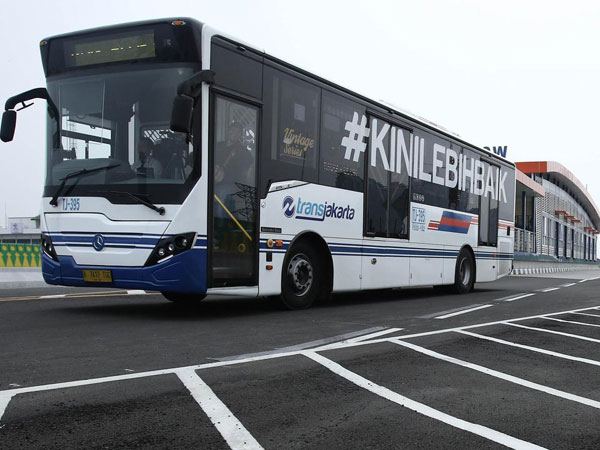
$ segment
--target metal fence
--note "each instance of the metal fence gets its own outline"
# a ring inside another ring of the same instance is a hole
[[[529,231],[518,228],[514,228],[515,234],[514,240],[515,250],[517,252],[535,253],[535,242],[536,236],[534,232]]]

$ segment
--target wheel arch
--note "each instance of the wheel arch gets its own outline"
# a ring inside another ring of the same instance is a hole
[[[305,231],[294,237],[287,248],[284,259],[287,258],[290,251],[294,246],[296,244],[300,242],[306,242],[315,248],[323,259],[325,267],[326,285],[326,292],[323,292],[325,296],[331,293],[333,289],[333,282],[334,270],[333,259],[329,247],[323,237],[314,231]]]
[[[467,250],[470,254],[473,260],[474,278],[474,283],[476,282],[477,278],[477,262],[473,248],[468,244],[464,244],[458,252],[457,259],[458,262],[458,255],[464,250],[462,249]]]

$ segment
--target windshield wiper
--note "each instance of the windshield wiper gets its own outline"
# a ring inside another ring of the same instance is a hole
[[[108,170],[122,165],[120,163],[89,169],[84,169],[73,172],[68,174],[61,179],[62,182],[50,201],[49,204],[55,207],[58,206],[58,198],[64,188],[67,180],[75,177],[79,177],[102,170]],[[71,190],[74,187],[76,183],[71,186]]]
[[[100,192],[117,195],[123,195],[135,200],[139,203],[157,212],[161,215],[165,214],[165,207],[158,207],[153,203],[147,199],[145,199],[138,195],[125,191],[97,191]]]

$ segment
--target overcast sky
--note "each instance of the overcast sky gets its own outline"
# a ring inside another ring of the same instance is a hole
[[[506,1],[498,2],[466,1],[307,1],[192,1],[164,0],[84,2],[80,1],[14,2],[0,14],[1,69],[0,74],[0,103],[10,96],[45,83],[39,53],[39,41],[46,36],[103,25],[161,17],[190,16],[240,38],[279,57],[378,100],[384,100],[432,120],[480,146],[507,145],[510,161],[557,160],[576,174],[600,205],[598,124],[600,117],[600,1]],[[19,113],[15,140],[9,144],[0,143],[0,221],[4,218],[5,204],[8,216],[31,216],[39,214],[44,172],[45,105],[40,101],[33,107]]]

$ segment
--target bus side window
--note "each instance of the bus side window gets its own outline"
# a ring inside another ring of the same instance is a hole
[[[261,191],[264,195],[268,181],[298,180],[317,183],[318,177],[317,169],[319,142],[318,138],[320,111],[320,89],[311,84],[269,67],[265,66],[264,75],[264,104],[263,108],[264,128],[263,138],[265,143],[262,155],[261,171],[262,175]]]
[[[360,118],[365,114],[365,107],[324,90],[322,96],[319,176],[319,183],[324,185],[361,192],[363,191],[364,165],[364,156],[359,157],[356,163],[353,158],[346,159],[346,149],[342,145],[342,140],[349,134],[345,127],[347,122],[351,120],[356,112]]]

